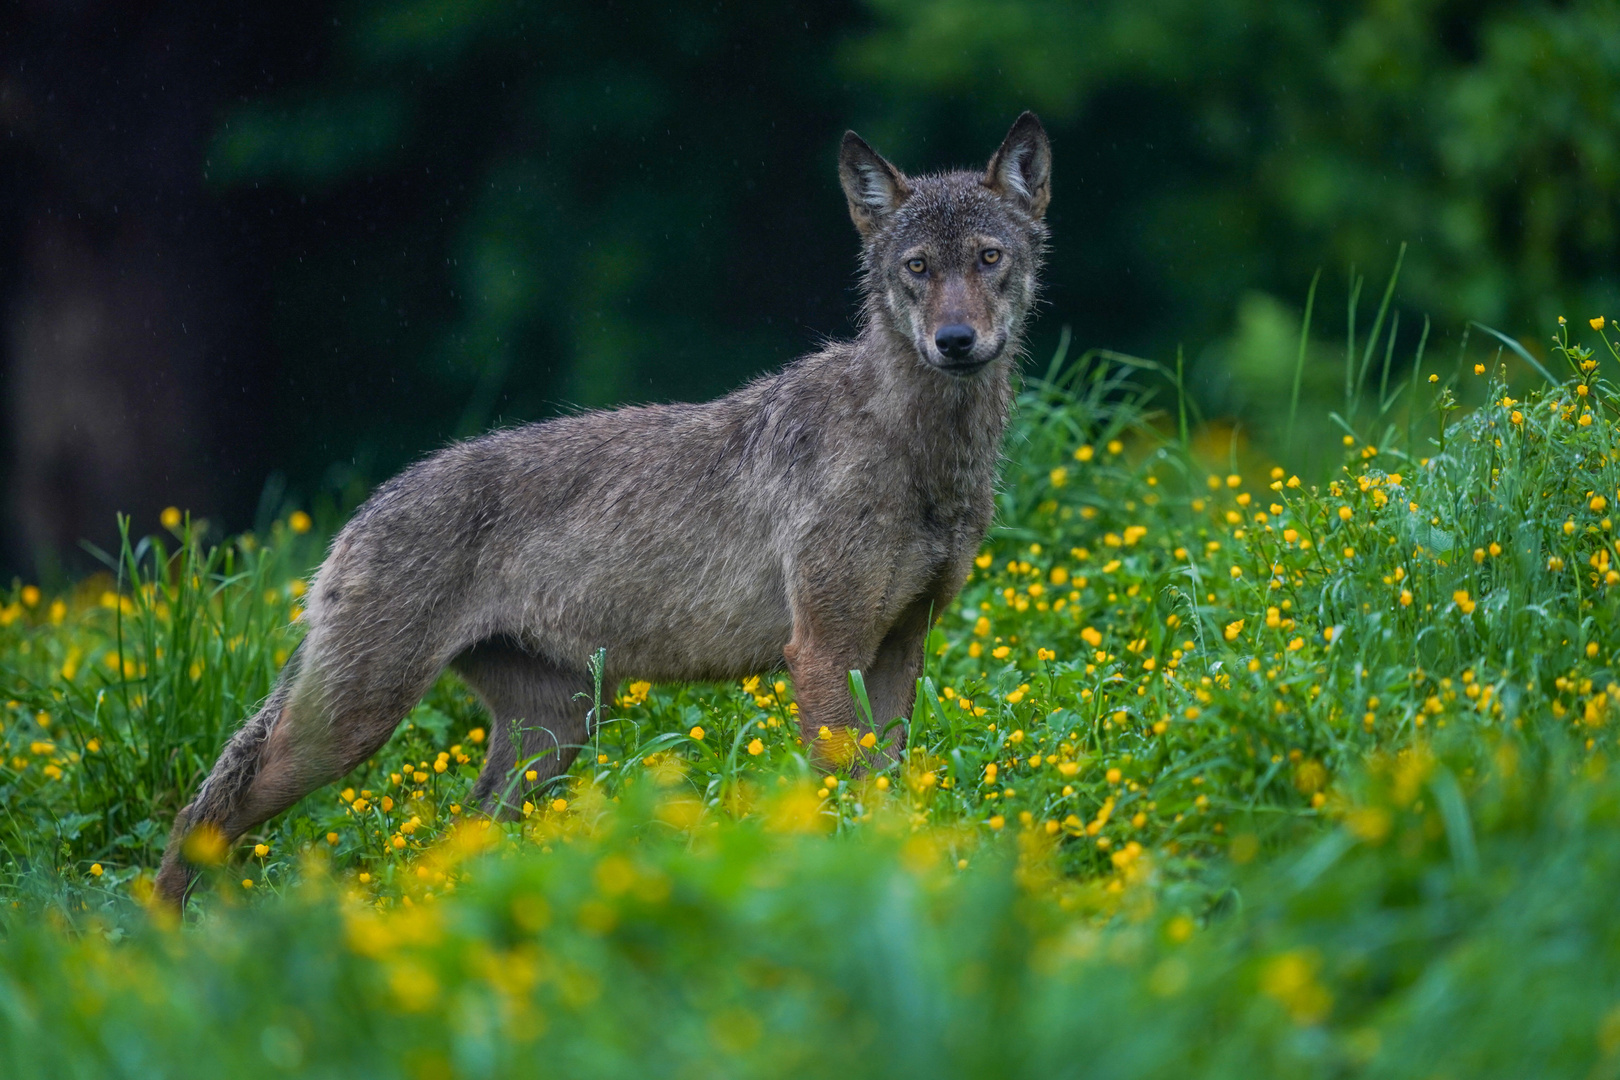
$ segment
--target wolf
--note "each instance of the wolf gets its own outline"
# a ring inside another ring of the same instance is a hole
[[[711,403],[654,405],[590,412],[493,432],[437,451],[380,487],[337,535],[308,592],[306,635],[268,698],[231,738],[192,800],[177,814],[157,879],[158,896],[182,906],[196,875],[184,853],[187,836],[207,826],[230,842],[371,757],[447,666],[457,672],[493,716],[492,735],[473,797],[485,813],[502,814],[520,760],[544,782],[566,771],[588,734],[592,655],[605,648],[604,682],[730,680],[787,668],[793,680],[805,744],[854,748],[861,720],[849,689],[849,672],[861,670],[876,723],[910,716],[929,622],[960,590],[991,522],[1001,445],[1048,236],[1051,148],[1039,120],[1024,112],[983,169],[908,177],[850,131],[839,148],[838,175],[861,242],[859,331]],[[890,759],[904,747],[904,726],[874,753]]]

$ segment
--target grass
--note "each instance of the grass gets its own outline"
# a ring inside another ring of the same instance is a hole
[[[1498,358],[1460,358],[1452,375],[1413,368],[1407,423],[1395,423],[1386,390],[1357,428],[1347,407],[1343,470],[1319,485],[1246,459],[1209,471],[1190,437],[1162,434],[1123,365],[1092,355],[1022,392],[997,530],[961,596],[932,632],[906,759],[882,773],[814,764],[859,746],[804,747],[785,679],[721,686],[603,687],[602,724],[569,776],[543,791],[512,778],[522,820],[489,827],[464,811],[488,721],[452,677],[441,681],[374,761],[224,853],[192,927],[179,932],[142,906],[170,815],[297,641],[301,575],[320,554],[307,515],[211,547],[177,517],[169,541],[128,541],[105,575],[58,599],[18,586],[0,613],[0,694],[6,695],[0,787],[0,1057],[25,1074],[505,1076],[545,1059],[564,1075],[986,1075],[1601,1074],[1620,1072],[1620,926],[1607,901],[1620,877],[1620,783],[1611,777],[1620,569],[1610,513],[1619,494],[1615,388],[1565,327],[1552,347],[1567,376],[1515,402]]]

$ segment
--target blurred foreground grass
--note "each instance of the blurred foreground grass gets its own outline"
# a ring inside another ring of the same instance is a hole
[[[1620,1073],[1620,919],[1608,914],[1620,874],[1620,782],[1611,777],[1616,633],[1616,391],[1564,327],[1554,349],[1566,378],[1517,402],[1490,354],[1443,372],[1413,367],[1407,423],[1392,423],[1387,384],[1359,426],[1345,409],[1345,469],[1320,487],[1246,460],[1212,474],[1126,394],[1129,369],[1086,359],[1022,393],[998,531],[967,588],[933,633],[906,759],[882,774],[856,769],[862,745],[803,747],[785,680],[721,686],[603,688],[602,725],[570,776],[542,792],[512,777],[521,820],[491,827],[463,812],[487,723],[459,683],[444,679],[377,759],[221,856],[194,927],[178,932],[140,906],[170,815],[296,642],[301,573],[319,556],[307,517],[208,549],[176,514],[173,543],[130,543],[107,577],[58,600],[20,586],[0,613],[5,759],[1,772],[0,1056],[20,1075],[509,1075],[550,1066],[565,1075],[1411,1075]],[[1457,382],[1488,386],[1489,405],[1459,416]]]

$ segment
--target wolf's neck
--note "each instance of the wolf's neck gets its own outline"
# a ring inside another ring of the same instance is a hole
[[[933,368],[916,355],[913,345],[877,320],[869,322],[853,344],[850,360],[854,375],[866,390],[866,412],[895,436],[897,455],[940,472],[937,479],[954,485],[994,477],[1011,405],[1013,360],[1007,353],[971,377],[959,378]]]

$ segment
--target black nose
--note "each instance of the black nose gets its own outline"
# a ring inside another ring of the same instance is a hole
[[[949,359],[960,359],[970,354],[976,339],[976,334],[972,327],[964,324],[951,324],[942,327],[936,332],[935,343],[940,352]]]

